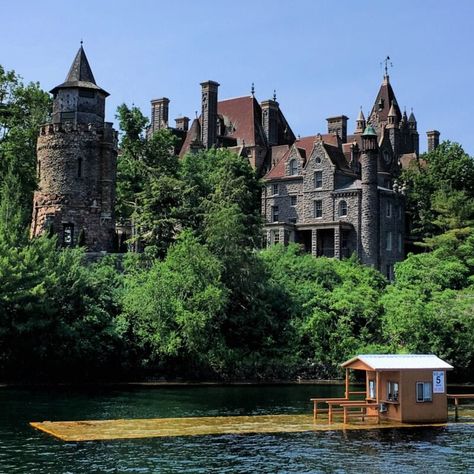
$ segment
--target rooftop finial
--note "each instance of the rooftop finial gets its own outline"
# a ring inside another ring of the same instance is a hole
[[[254,96],[255,92],[255,86],[253,82],[252,81],[251,90],[251,95]]]
[[[83,40],[81,37],[80,44],[82,48],[83,45]]]
[[[273,101],[277,102],[276,101],[277,99],[276,90],[277,89],[274,89],[273,94]]]
[[[198,117],[198,113],[199,112],[195,111],[195,116],[196,120]]]
[[[389,67],[393,67],[393,65],[391,61],[389,56],[387,55],[383,62],[384,62],[384,70],[385,72],[384,77],[387,78],[388,78],[388,69]]]

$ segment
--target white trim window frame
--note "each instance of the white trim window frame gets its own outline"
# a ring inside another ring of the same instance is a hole
[[[432,402],[433,398],[433,393],[432,382],[416,382],[416,403]]]

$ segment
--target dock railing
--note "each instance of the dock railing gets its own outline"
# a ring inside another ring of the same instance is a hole
[[[315,422],[318,418],[318,414],[328,413],[328,419],[329,423],[332,423],[333,413],[343,413],[345,421],[347,418],[347,410],[343,405],[352,406],[355,404],[362,405],[361,410],[357,415],[362,415],[364,408],[362,408],[367,406],[366,400],[350,399],[351,395],[366,395],[367,391],[348,391],[346,397],[320,398],[314,398],[310,399],[313,403],[313,418]],[[328,408],[318,408],[319,404],[327,405]],[[337,406],[341,408],[334,408]]]
[[[474,394],[447,394],[448,401],[450,399],[454,399],[455,415],[455,421],[458,421],[459,417],[458,415],[459,405],[460,407],[459,400],[462,399],[470,399],[474,400]]]

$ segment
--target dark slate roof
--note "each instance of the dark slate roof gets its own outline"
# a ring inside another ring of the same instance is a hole
[[[389,112],[392,104],[393,104],[397,117],[398,121],[400,121],[402,116],[392,87],[389,80],[389,76],[385,76],[380,88],[370,115],[370,121],[372,121],[373,114],[378,114],[379,122],[387,122]],[[379,111],[379,104],[382,99],[383,104],[383,108]]]
[[[101,91],[108,96],[108,93],[97,85],[83,47],[81,46],[76,55],[66,78],[65,82],[53,88],[50,92],[53,93],[62,88],[78,88],[93,89]]]
[[[353,170],[349,166],[345,156],[341,148],[323,142],[323,146],[329,157],[337,169],[348,172],[353,173]]]

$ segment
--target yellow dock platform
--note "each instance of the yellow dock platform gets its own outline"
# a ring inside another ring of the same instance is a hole
[[[394,428],[421,427],[426,426],[435,427],[444,426],[448,424],[403,424],[391,422],[384,422],[378,423],[369,421],[346,424],[336,422],[330,425],[323,420],[314,423],[312,415],[260,415],[254,416],[197,417],[183,418],[128,419],[106,420],[74,421],[58,421],[30,422],[31,426],[64,441],[89,441],[123,439],[186,436],[238,434],[312,432],[342,430],[362,430]],[[472,420],[468,424],[474,424]]]

